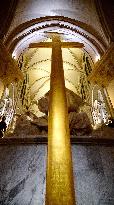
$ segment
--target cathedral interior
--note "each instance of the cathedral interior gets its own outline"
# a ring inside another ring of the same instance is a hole
[[[0,140],[0,204],[3,205],[90,205],[114,205],[114,101],[114,4],[113,0],[106,2],[102,0],[46,0],[5,0],[0,6],[0,122],[5,115],[7,128]]]

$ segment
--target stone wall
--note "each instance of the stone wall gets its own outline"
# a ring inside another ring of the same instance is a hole
[[[24,146],[18,145],[20,146],[6,146],[0,147],[0,204],[3,205],[44,205],[45,199],[45,190],[46,156],[47,150],[45,145],[34,145]],[[74,179],[77,198],[78,202],[77,205],[114,205],[114,148],[106,146],[78,145],[72,145],[73,160],[74,174]]]
[[[11,147],[6,146],[4,147],[0,147],[0,205],[30,205],[28,204],[35,205],[43,205],[44,203],[45,184],[46,162],[46,147],[44,146],[9,146]]]
[[[90,146],[74,145],[72,146],[73,156],[74,172],[75,186],[76,188],[78,205],[113,205],[114,203],[114,147],[102,146]]]
[[[111,102],[113,106],[114,109],[114,78],[109,84],[107,88],[108,93],[110,97]]]
[[[2,96],[3,95],[4,87],[3,83],[0,79],[0,100]]]

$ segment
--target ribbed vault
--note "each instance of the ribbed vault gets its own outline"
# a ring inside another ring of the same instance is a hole
[[[30,110],[32,112],[37,115],[39,115],[38,108],[38,100],[45,95],[45,93],[49,91],[50,87],[50,83],[51,61],[51,57],[52,49],[50,48],[30,48],[25,51],[25,52],[21,54],[18,60],[21,69],[24,74],[24,80],[22,84],[20,85],[21,89],[19,88],[21,92],[20,94],[21,96],[20,103],[22,102],[23,106]],[[79,48],[63,48],[62,51],[63,63],[65,79],[65,83],[66,87],[81,97],[82,97],[81,90],[82,81],[84,82],[88,91],[88,93],[86,93],[86,99],[88,102],[91,100],[89,94],[90,88],[87,80],[87,76],[85,71],[85,67],[84,58],[88,58],[89,60],[90,66],[92,70],[93,63],[91,59],[87,55],[85,56],[84,52]],[[49,42],[52,39],[48,39]]]
[[[18,60],[20,68],[24,75],[24,81],[19,84],[17,88],[17,99],[20,94],[20,98],[17,102],[16,107],[22,109],[21,104],[25,109],[28,109],[37,115],[41,115],[38,111],[38,101],[45,93],[49,91],[50,87],[50,81],[51,59],[51,54],[52,50],[48,48],[29,48],[30,43],[47,42],[51,40],[49,33],[56,32],[60,34],[61,41],[68,42],[75,42],[84,43],[84,49],[74,48],[62,48],[63,63],[65,78],[65,83],[67,88],[71,90],[78,95],[91,106],[91,88],[87,78],[88,75],[91,71],[95,62],[102,56],[106,48],[106,44],[96,31],[90,26],[85,23],[67,17],[59,16],[48,16],[30,20],[24,23],[15,28],[5,40],[5,44],[10,52],[11,52],[13,57]]]

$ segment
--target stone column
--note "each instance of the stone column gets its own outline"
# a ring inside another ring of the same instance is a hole
[[[60,37],[56,35],[52,37],[52,64],[50,82],[49,110],[48,131],[48,157],[47,170],[46,193],[46,205],[75,205],[75,196],[73,178],[72,164],[71,153],[70,138],[68,118],[67,103],[65,89],[64,74],[62,57],[61,42],[59,38]]]
[[[0,100],[2,96],[4,91],[4,85],[1,79],[0,80]]]

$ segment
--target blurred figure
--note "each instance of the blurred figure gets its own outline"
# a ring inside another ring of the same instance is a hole
[[[5,132],[7,127],[6,122],[5,123],[6,117],[4,116],[3,115],[2,120],[0,123],[0,138],[3,138]]]

